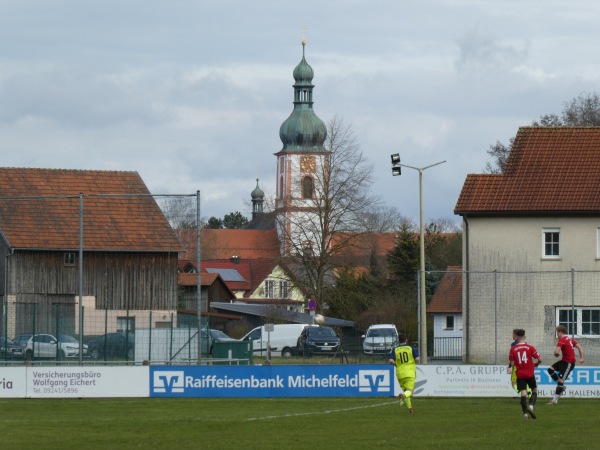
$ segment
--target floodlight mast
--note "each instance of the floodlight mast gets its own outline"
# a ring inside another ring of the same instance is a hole
[[[442,161],[420,168],[400,163],[400,158],[399,154],[391,154],[392,168],[392,174],[395,176],[401,174],[400,167],[406,167],[419,171],[419,196],[420,218],[420,289],[419,340],[420,346],[419,351],[422,364],[427,364],[427,335],[426,312],[426,294],[425,271],[424,219],[423,194],[422,183],[423,171],[429,168],[445,163],[446,160]]]

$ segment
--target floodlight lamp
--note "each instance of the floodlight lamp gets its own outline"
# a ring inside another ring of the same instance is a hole
[[[394,166],[396,167],[392,167],[392,172],[393,176],[397,176],[401,175],[401,167],[399,166]]]
[[[391,155],[391,161],[392,165],[395,165],[401,162],[400,157],[398,153]]]

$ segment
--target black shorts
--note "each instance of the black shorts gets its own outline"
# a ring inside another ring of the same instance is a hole
[[[575,363],[571,363],[562,360],[555,362],[551,367],[559,374],[559,378],[564,378],[565,382],[569,375],[575,367]]]
[[[536,377],[532,377],[528,379],[525,379],[517,378],[516,384],[517,388],[518,391],[522,391],[527,390],[527,385],[532,390],[533,390],[537,388],[537,384],[535,378]]]

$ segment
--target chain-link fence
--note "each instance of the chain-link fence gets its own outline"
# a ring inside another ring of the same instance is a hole
[[[81,194],[72,196],[0,197],[0,252],[0,358],[8,363],[21,361],[122,362],[197,362],[214,350],[209,329],[219,320],[217,328],[226,329],[226,319],[209,311],[209,289],[201,290],[201,279],[199,195],[155,196],[146,193],[122,194]],[[584,348],[586,364],[600,365],[600,272],[569,271],[563,272],[463,272],[456,270],[426,275],[440,281],[429,302],[428,339],[432,361],[459,360],[468,363],[506,363],[513,328],[525,328],[528,342],[537,347],[547,364],[555,360],[556,325],[564,325]],[[386,355],[364,356],[361,337],[356,335],[345,343],[339,361],[351,354],[361,360],[384,360]],[[185,283],[180,275],[185,271]]]
[[[199,273],[199,195],[155,195],[135,193],[21,197],[0,197],[0,226],[2,233],[0,267],[0,359],[9,362],[61,360],[67,362],[144,361],[198,361],[211,351],[208,331],[207,301],[202,299],[200,276],[182,286],[177,282],[181,264],[190,263]],[[121,187],[117,181],[111,179],[111,186]],[[189,246],[198,251],[193,254],[187,252]],[[133,177],[134,188],[138,179]]]
[[[545,363],[550,364],[559,358],[553,356],[557,341],[556,326],[565,325],[569,333],[583,346],[586,365],[600,365],[600,272],[578,271],[573,270],[564,272],[464,272],[460,274],[462,285],[462,350],[464,361],[471,363],[503,363],[507,361],[513,329],[521,328],[526,330],[527,342],[538,349]]]

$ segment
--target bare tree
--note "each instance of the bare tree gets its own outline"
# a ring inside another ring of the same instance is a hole
[[[532,126],[554,127],[565,126],[600,126],[600,98],[596,92],[590,93],[583,92],[577,97],[572,99],[564,104],[561,116],[554,114],[550,114],[542,115],[539,120],[532,121]],[[492,158],[492,162],[486,163],[485,173],[502,173],[515,138],[511,138],[508,145],[505,145],[499,141],[494,145],[491,145],[487,152]]]
[[[163,213],[169,222],[172,228],[177,229],[191,229],[196,228],[196,196],[183,195],[181,196],[170,196],[162,198],[157,201]]]
[[[373,180],[372,169],[357,143],[350,126],[346,125],[342,119],[336,116],[327,125],[327,139],[324,146],[328,152],[323,164],[318,164],[313,174],[314,190],[312,198],[305,208],[293,215],[276,214],[279,227],[285,234],[286,242],[290,245],[289,266],[296,274],[301,285],[322,307],[324,288],[333,281],[332,274],[336,256],[346,253],[349,248],[365,242],[361,237],[385,229],[392,229],[391,219],[398,215],[392,210],[380,209],[388,212],[383,216],[376,217],[375,213],[381,206],[381,201],[370,192]],[[302,199],[302,183],[297,179],[294,185],[298,192],[292,192],[292,197]]]

